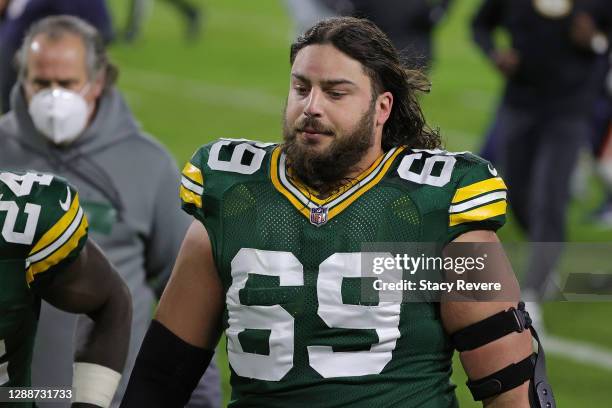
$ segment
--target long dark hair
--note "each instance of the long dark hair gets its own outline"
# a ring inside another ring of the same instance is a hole
[[[337,17],[320,21],[301,36],[291,45],[290,61],[292,65],[298,52],[306,46],[316,44],[330,44],[348,56],[360,62],[372,83],[373,96],[388,91],[392,93],[394,98],[391,114],[383,129],[382,148],[386,151],[395,146],[406,145],[412,148],[421,148],[432,149],[442,146],[439,132],[430,128],[427,124],[417,98],[418,93],[429,92],[431,85],[424,73],[418,70],[407,69],[400,61],[399,54],[388,38],[375,24],[368,20],[349,17]]]

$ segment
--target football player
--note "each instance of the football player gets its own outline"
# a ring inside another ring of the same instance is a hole
[[[17,173],[2,171],[0,175],[0,225],[2,229],[0,240],[0,387],[27,387],[31,385],[30,368],[41,298],[67,312],[87,314],[94,322],[86,342],[77,349],[75,355],[72,397],[73,407],[108,407],[117,387],[126,358],[130,332],[131,314],[131,298],[126,286],[96,245],[87,239],[88,224],[76,191],[61,178],[49,174]],[[15,403],[14,407],[35,406],[31,403]]]
[[[184,209],[196,218],[188,231],[171,278],[139,354],[121,407],[182,407],[211,358],[221,334],[226,333],[232,388],[231,407],[457,407],[457,402],[450,379],[452,352],[459,349],[474,397],[493,407],[539,407],[541,398],[533,390],[549,396],[545,403],[554,404],[542,373],[543,361],[533,354],[528,318],[522,306],[512,302],[381,302],[373,305],[360,302],[361,246],[369,242],[432,242],[444,245],[454,242],[499,242],[495,232],[505,222],[506,186],[488,162],[468,153],[452,153],[440,150],[440,135],[426,126],[416,95],[430,86],[421,73],[405,70],[388,38],[372,22],[351,18],[334,18],[318,23],[292,45],[290,87],[284,116],[284,142],[280,145],[224,139],[199,148],[183,171],[180,193]]]

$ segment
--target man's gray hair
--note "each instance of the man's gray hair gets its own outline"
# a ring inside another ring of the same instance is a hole
[[[94,79],[103,72],[106,72],[106,83],[105,88],[112,86],[115,82],[118,76],[118,71],[116,67],[110,63],[106,51],[106,47],[102,37],[95,27],[83,20],[77,17],[66,15],[57,15],[44,18],[31,26],[27,33],[23,43],[16,55],[16,60],[19,72],[19,79],[23,81],[27,74],[27,60],[29,51],[33,41],[39,35],[43,34],[52,40],[58,40],[67,34],[72,34],[81,38],[85,47],[86,53],[86,64],[89,80]]]

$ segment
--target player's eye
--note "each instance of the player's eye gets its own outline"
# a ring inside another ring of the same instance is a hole
[[[341,99],[345,94],[345,93],[337,91],[336,91],[331,90],[326,93],[333,99]]]
[[[295,92],[299,95],[301,96],[305,96],[307,95],[309,91],[307,87],[300,85],[295,85],[294,88]]]

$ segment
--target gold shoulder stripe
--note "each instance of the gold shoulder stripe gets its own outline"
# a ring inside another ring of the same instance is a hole
[[[88,224],[87,219],[84,214],[83,210],[80,208],[73,222],[70,226],[59,239],[56,244],[59,248],[55,249],[55,245],[48,247],[41,251],[40,255],[46,254],[48,248],[50,254],[39,260],[37,259],[29,264],[26,271],[26,280],[29,285],[33,281],[36,274],[44,272],[62,261],[70,255],[75,248],[77,248],[81,239],[86,236]],[[31,258],[38,258],[36,254]]]
[[[182,201],[186,203],[195,205],[198,208],[202,208],[202,201],[201,196],[193,192],[181,185],[180,188],[180,197]]]
[[[496,178],[491,178],[457,189],[453,198],[452,203],[455,204],[464,201],[482,194],[488,193],[497,190],[503,190],[507,189],[507,188],[503,180],[499,177],[494,177]]]
[[[29,257],[35,254],[51,244],[59,238],[70,225],[77,214],[80,207],[79,202],[79,198],[78,193],[76,193],[69,209],[39,240],[34,246],[28,255]]]
[[[354,192],[351,196],[331,209],[330,208],[329,214],[329,218],[331,219],[346,208],[355,201],[366,192],[370,190],[374,186],[380,182],[380,181],[385,175],[390,167],[398,156],[404,149],[403,145],[397,149],[390,158],[386,161],[381,170],[374,178],[358,190]]]
[[[450,214],[449,227],[463,223],[481,221],[497,216],[505,214],[506,210],[507,202],[503,200],[497,202],[476,208],[472,210],[456,214]]]
[[[278,164],[281,153],[281,147],[277,147],[273,150],[271,159],[270,170],[270,174],[271,180],[275,188],[291,202],[294,206],[299,211],[306,217],[310,217],[310,209],[306,205],[302,203],[292,194],[283,186],[279,178],[279,168]]]
[[[189,162],[187,162],[183,169],[182,174],[183,175],[188,178],[192,181],[199,184],[199,185],[203,186],[203,176],[201,170]]]

